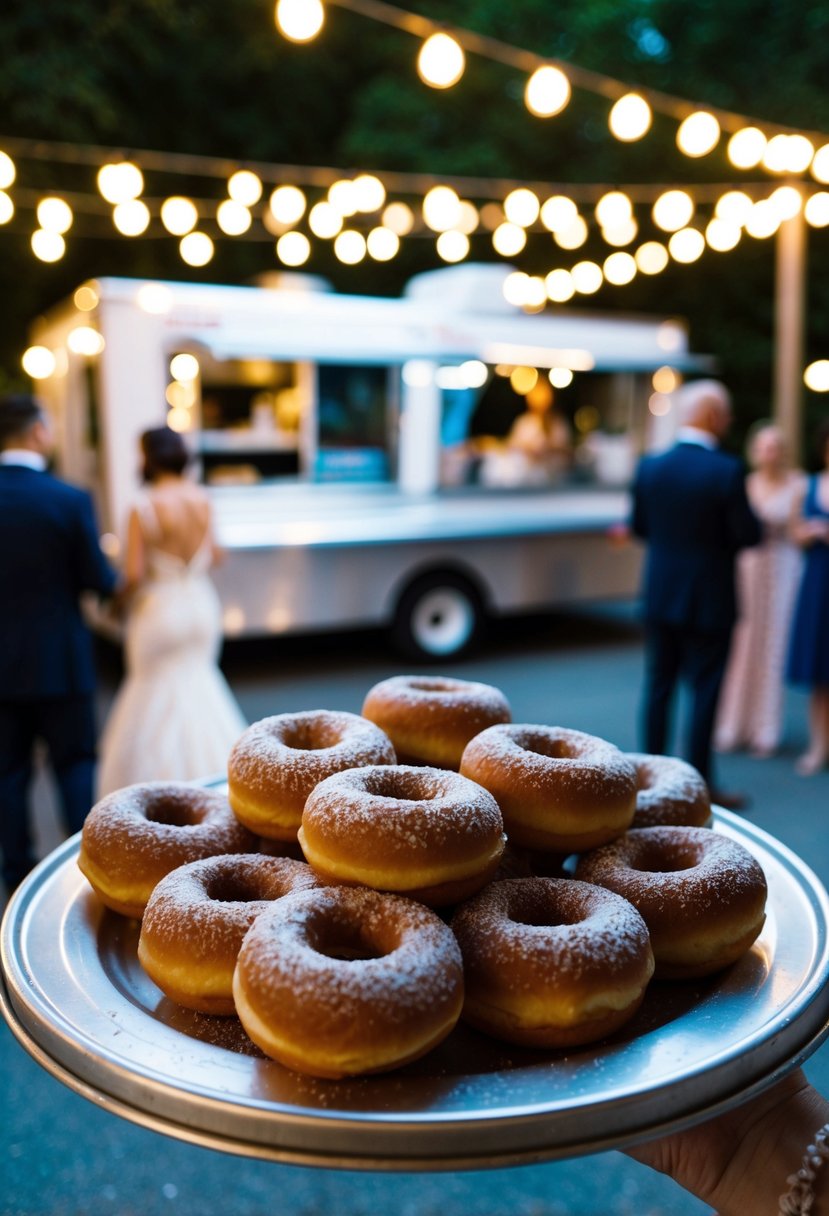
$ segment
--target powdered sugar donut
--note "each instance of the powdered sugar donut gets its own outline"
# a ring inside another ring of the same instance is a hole
[[[486,684],[443,677],[400,675],[385,680],[372,687],[365,699],[361,713],[383,729],[393,742],[400,764],[425,764],[458,770],[464,748],[470,739],[489,726],[511,721],[511,712],[507,700],[497,688]]]
[[[457,902],[478,890],[496,872],[504,847],[503,821],[496,802],[488,792],[455,772],[425,767],[402,766],[380,766],[347,770],[320,783],[309,796],[303,812],[299,840],[308,863],[327,882],[361,885],[405,895],[436,906]]]
[[[236,820],[223,794],[182,782],[153,782],[131,785],[108,795],[93,807],[83,825],[78,865],[104,904],[118,913],[140,918],[156,884],[171,871],[188,862],[219,854],[251,852],[256,845],[255,837]]]
[[[479,734],[466,746],[459,771],[491,792],[500,806],[509,840],[529,849],[561,853],[577,852],[619,837],[631,824],[635,808],[636,780],[634,767],[615,746],[595,736],[559,727],[514,724],[493,726]]]
[[[362,765],[395,764],[396,756],[392,743],[378,726],[353,713],[320,710],[277,715],[257,721],[244,732],[231,751],[228,765],[229,801],[238,820],[261,836],[284,840],[295,840],[306,798],[316,784],[335,772]]]
[[[285,896],[259,917],[245,939],[238,959],[233,986],[237,1012],[249,1036],[270,1056],[301,1073],[334,1078],[389,1070],[424,1054],[443,1039],[457,1023],[463,1000],[463,973],[459,949],[451,930],[430,910],[415,902],[365,889],[331,888]]]
[[[654,826],[703,826],[709,822],[711,815],[710,796],[706,782],[696,768],[683,760],[673,757],[626,752],[626,757],[636,768],[637,785],[636,810],[633,823],[634,828]]]
[[[464,1020],[501,1039],[537,1047],[566,1047],[590,1042],[610,1034],[632,1017],[640,1004],[655,967],[647,929],[641,916],[630,903],[608,891],[569,879],[527,878],[494,882],[457,912],[452,923],[463,956],[465,980]]]
[[[317,888],[321,885],[305,862],[253,854],[215,856],[180,867],[162,879],[153,891],[144,914],[138,946],[139,961],[158,987],[177,1004],[209,1014],[230,1015],[235,1013],[232,992],[233,973],[241,943],[254,921],[272,902],[294,891]]]
[[[701,977],[730,965],[750,948],[764,925],[767,885],[761,866],[743,846],[714,831],[693,827],[653,827],[632,830],[620,839],[580,858],[576,872],[577,878],[600,885],[622,895],[638,909],[649,928],[659,978]]]

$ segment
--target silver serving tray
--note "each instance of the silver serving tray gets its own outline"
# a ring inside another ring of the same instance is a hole
[[[336,1167],[404,1170],[478,1168],[562,1158],[617,1147],[698,1121],[736,1104],[802,1062],[823,1041],[829,1016],[829,899],[814,873],[779,841],[728,812],[715,812],[715,829],[747,846],[762,864],[769,883],[768,917],[763,933],[748,955],[726,972],[705,981],[652,985],[634,1022],[603,1043],[561,1054],[510,1048],[460,1025],[442,1045],[417,1063],[384,1075],[337,1083],[304,1078],[261,1056],[236,1021],[189,1013],[166,1000],[137,963],[138,924],[103,910],[76,866],[79,838],[73,837],[34,870],[8,906],[2,929],[3,1011],[18,1040],[51,1074],[106,1109],[148,1127],[202,1145],[266,1159]]]

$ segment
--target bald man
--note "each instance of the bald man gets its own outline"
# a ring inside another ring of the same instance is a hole
[[[678,681],[687,681],[692,697],[685,755],[709,783],[715,801],[737,810],[746,800],[717,789],[712,770],[711,741],[718,699],[737,610],[735,583],[736,552],[761,540],[761,528],[747,501],[742,463],[718,448],[731,425],[731,401],[727,389],[716,380],[703,380],[684,385],[678,395],[681,424],[676,445],[666,453],[642,458],[633,489],[633,531],[647,543],[644,588],[646,667],[643,730],[644,751],[663,755],[668,748],[671,707]]]

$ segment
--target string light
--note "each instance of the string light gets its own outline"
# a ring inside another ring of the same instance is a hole
[[[200,373],[200,366],[197,357],[185,351],[176,355],[171,359],[169,367],[170,374],[173,379],[186,383],[195,381]]]
[[[669,394],[677,389],[679,385],[679,378],[674,368],[667,365],[663,365],[654,372],[652,376],[652,386],[655,391],[662,394]]]
[[[746,219],[744,226],[749,235],[757,239],[766,239],[772,236],[778,229],[780,221],[773,205],[767,198],[753,204],[752,209]]]
[[[548,378],[552,387],[559,389],[563,389],[567,387],[572,383],[574,376],[573,371],[568,368],[562,367],[552,367],[548,373]]]
[[[602,229],[602,237],[607,244],[619,247],[631,244],[635,239],[638,233],[638,224],[632,214],[626,222],[615,226]]]
[[[292,225],[298,222],[304,214],[306,209],[306,197],[302,190],[292,185],[283,185],[278,187],[271,193],[269,201],[269,210],[275,220],[282,224]]]
[[[823,185],[829,183],[829,144],[826,144],[817,150],[812,161],[811,170],[812,176]]]
[[[15,210],[13,201],[9,195],[4,191],[0,189],[0,225],[8,223],[13,218]]]
[[[628,253],[619,251],[611,254],[606,258],[603,264],[603,273],[606,280],[613,285],[621,286],[631,282],[637,272],[635,259]]]
[[[709,247],[718,252],[726,252],[736,247],[741,238],[741,227],[737,224],[715,216],[708,223],[705,230],[705,240]]]
[[[576,290],[573,281],[571,273],[563,268],[556,268],[547,274],[545,281],[545,287],[548,299],[555,303],[562,303],[571,299]]]
[[[569,251],[579,248],[586,242],[588,235],[588,226],[582,215],[576,214],[575,218],[565,227],[554,232],[554,238],[559,247]]]
[[[570,272],[573,286],[575,291],[581,294],[592,294],[599,290],[603,281],[603,275],[601,267],[593,261],[584,260],[575,264]]]
[[[505,257],[511,257],[521,252],[525,246],[527,238],[525,230],[518,225],[505,221],[495,231],[492,235],[492,243],[496,252]]]
[[[744,191],[732,190],[724,193],[716,202],[714,211],[715,217],[732,225],[743,226],[753,206],[753,201]]]
[[[114,205],[136,199],[142,193],[144,185],[143,176],[139,168],[129,161],[107,163],[98,171],[97,180],[99,192],[106,201]]]
[[[652,217],[656,226],[668,232],[674,232],[687,225],[694,213],[694,202],[690,195],[685,191],[674,189],[665,192],[657,198],[652,209]]]
[[[99,295],[96,287],[90,284],[85,284],[76,289],[73,296],[73,301],[74,305],[79,311],[88,312],[94,311],[97,307],[99,302]]]
[[[461,261],[468,255],[470,246],[468,237],[463,233],[457,230],[450,230],[441,233],[437,238],[436,247],[439,255],[445,262],[454,263]]]
[[[334,249],[335,255],[343,264],[353,265],[362,261],[366,254],[366,240],[360,232],[354,229],[345,229],[334,239]]]
[[[529,277],[524,271],[514,271],[506,276],[502,288],[502,292],[506,301],[514,305],[522,306],[526,297]]]
[[[415,218],[412,210],[405,202],[395,201],[387,205],[382,213],[381,219],[383,226],[389,229],[398,236],[404,236],[409,234],[414,226]]]
[[[821,228],[829,225],[829,192],[817,192],[809,197],[804,208],[804,214],[807,221],[812,227]]]
[[[625,193],[620,191],[610,191],[603,195],[596,204],[595,211],[596,218],[601,227],[606,228],[618,227],[628,222],[632,215],[632,206],[631,201]]]
[[[103,336],[91,326],[76,326],[67,336],[67,347],[71,352],[84,357],[92,358],[102,353],[105,347],[105,342]]]
[[[220,204],[217,210],[217,222],[219,227],[226,235],[235,236],[242,235],[250,228],[252,221],[251,212],[247,207],[231,199],[227,199]]]
[[[480,218],[477,208],[469,200],[461,200],[460,207],[460,214],[457,226],[457,230],[468,236],[475,232],[478,227]]]
[[[780,186],[773,192],[768,200],[773,206],[778,217],[781,222],[794,217],[802,210],[803,200],[799,190],[792,186]]]
[[[683,228],[671,235],[668,244],[669,253],[674,260],[683,264],[689,264],[697,260],[705,250],[705,238],[699,230],[691,228]]]
[[[275,246],[277,258],[286,266],[295,267],[302,265],[308,260],[311,250],[310,241],[302,232],[290,231],[279,237]]]
[[[43,229],[38,229],[31,235],[31,247],[36,257],[43,262],[50,263],[58,261],[65,254],[65,242],[61,234]]]
[[[638,270],[643,274],[654,275],[661,273],[668,266],[669,258],[668,250],[662,243],[655,241],[650,241],[645,243],[635,251],[634,258]]]
[[[21,362],[24,371],[33,380],[47,379],[54,374],[56,367],[56,361],[54,353],[49,349],[41,345],[35,345],[26,349],[22,355]]]
[[[47,197],[40,200],[37,206],[36,213],[39,226],[43,229],[61,234],[65,234],[71,226],[73,221],[72,209],[66,201],[58,197]]]
[[[0,189],[5,190],[14,183],[16,176],[16,168],[11,158],[7,153],[0,151]]]
[[[609,124],[612,134],[622,142],[633,142],[643,137],[651,126],[652,112],[648,103],[639,93],[628,93],[617,100],[610,111]]]
[[[795,174],[803,173],[810,165],[815,153],[814,145],[807,137],[801,134],[789,134],[786,149],[786,168],[788,172]]]
[[[386,197],[386,190],[381,181],[374,175],[366,173],[358,175],[353,184],[357,210],[363,213],[371,213],[379,210],[384,204]]]
[[[308,218],[308,225],[313,234],[323,239],[332,239],[341,231],[343,224],[343,216],[330,202],[322,201],[315,204],[310,210]]]
[[[232,174],[228,182],[228,195],[231,200],[246,207],[251,207],[259,201],[263,192],[263,185],[257,174],[250,170],[238,170]]]
[[[460,44],[449,34],[442,32],[431,34],[422,44],[417,60],[417,70],[422,81],[433,88],[443,89],[451,87],[459,81],[465,69],[465,56]]]
[[[198,231],[193,231],[182,237],[179,246],[180,255],[185,263],[194,267],[200,267],[206,265],[212,258],[214,254],[214,247],[212,239],[206,234]]]
[[[480,222],[483,228],[491,232],[495,230],[505,219],[502,206],[498,203],[494,202],[487,202],[480,208]]]
[[[375,260],[383,262],[393,259],[399,251],[400,241],[396,233],[388,227],[379,226],[372,229],[369,233],[366,240],[368,254]]]
[[[540,218],[543,225],[552,233],[564,230],[572,226],[579,218],[578,208],[573,200],[566,196],[556,195],[547,199],[540,208]]]
[[[730,137],[727,147],[727,155],[729,160],[734,167],[740,169],[749,169],[757,166],[762,162],[768,141],[763,131],[753,125],[741,129]]]
[[[278,0],[275,11],[276,24],[283,36],[294,42],[303,43],[313,40],[321,31],[325,18],[325,12],[321,0]]]
[[[558,114],[566,107],[571,95],[570,83],[565,73],[553,65],[545,65],[536,69],[527,81],[524,96],[526,106],[531,113],[539,117],[547,118]]]
[[[536,369],[528,366],[517,366],[512,371],[509,378],[511,387],[516,394],[521,395],[525,395],[534,389],[538,381],[538,373]]]
[[[806,387],[815,392],[829,392],[829,360],[822,359],[809,363],[804,372],[803,377]]]
[[[162,223],[166,230],[173,235],[184,236],[193,229],[198,221],[198,212],[196,206],[190,199],[180,196],[171,196],[162,203],[160,214]]]
[[[460,199],[455,191],[451,187],[443,185],[438,185],[430,189],[423,198],[422,211],[424,221],[428,227],[437,232],[445,231],[456,227],[461,215]]]
[[[683,120],[678,129],[676,138],[679,149],[687,156],[697,158],[709,154],[716,146],[719,141],[721,133],[720,123],[714,115],[709,112],[700,110],[691,114]]]
[[[527,283],[526,294],[523,307],[530,312],[537,312],[542,311],[545,307],[547,302],[547,298],[544,280],[541,276],[530,276]]]
[[[527,188],[518,188],[509,193],[504,200],[503,207],[507,221],[523,228],[531,226],[539,216],[540,208],[539,199],[533,191]]]
[[[135,237],[144,233],[149,225],[150,221],[150,212],[145,203],[139,199],[132,199],[120,203],[115,206],[113,213],[113,222],[117,230],[123,235],[130,237]]]

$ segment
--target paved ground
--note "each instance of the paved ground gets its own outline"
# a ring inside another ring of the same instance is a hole
[[[5,1028],[0,1029],[0,1066],[4,1080],[0,1125],[0,1211],[5,1216],[163,1216],[329,1216],[571,1216],[697,1216],[707,1210],[673,1185],[614,1152],[572,1162],[497,1171],[414,1176],[329,1172],[249,1161],[190,1146],[122,1122],[60,1086],[28,1058]],[[641,656],[638,632],[623,615],[590,619],[554,618],[499,631],[484,654],[452,667],[452,674],[494,682],[508,694],[517,720],[558,722],[601,735],[628,749],[634,748]],[[359,710],[364,691],[374,682],[403,668],[377,637],[362,635],[354,638],[236,648],[226,657],[226,670],[249,720],[276,712],[320,707]],[[806,856],[825,882],[829,883],[829,849],[825,827],[829,774],[806,780],[793,776],[792,760],[805,738],[805,699],[793,693],[788,700],[785,746],[779,757],[765,761],[729,756],[722,761],[722,785],[746,790],[753,796],[752,820]],[[38,821],[42,850],[59,841],[49,789],[41,782],[38,793]],[[829,1091],[829,1045],[813,1056],[809,1073]],[[114,672],[110,662],[103,664],[105,706]]]

